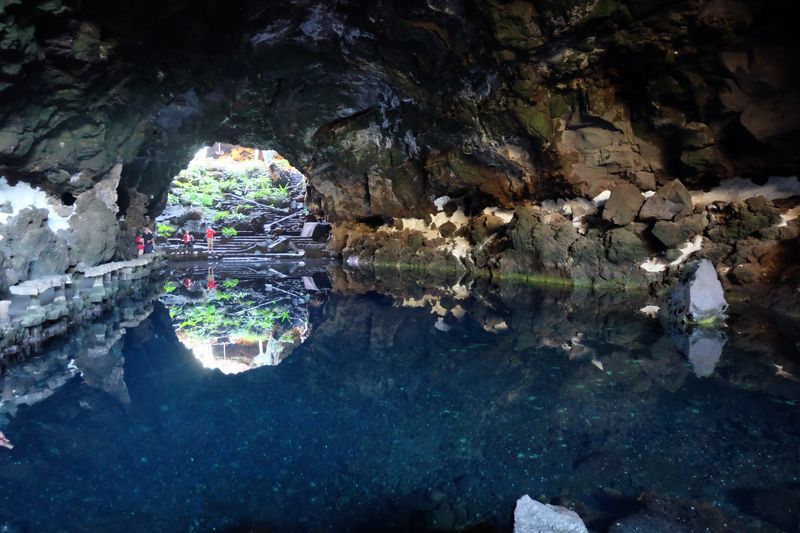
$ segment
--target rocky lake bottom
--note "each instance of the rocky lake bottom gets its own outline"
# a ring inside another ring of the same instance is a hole
[[[779,317],[758,315],[744,303],[733,303],[726,327],[702,337],[668,330],[662,322],[638,311],[654,300],[640,294],[592,294],[515,285],[445,285],[426,287],[408,280],[363,278],[338,271],[330,273],[330,289],[303,281],[309,272],[253,273],[234,287],[217,274],[217,295],[245,289],[264,292],[257,301],[269,301],[269,291],[306,291],[306,298],[282,295],[284,305],[302,306],[308,323],[304,340],[274,363],[229,375],[203,366],[176,336],[173,306],[185,289],[209,291],[206,269],[172,272],[176,282],[138,326],[113,324],[113,318],[69,339],[54,339],[36,356],[3,365],[0,395],[0,429],[14,449],[0,448],[0,531],[391,531],[442,530],[509,531],[516,499],[524,494],[575,509],[593,531],[792,531],[798,526],[800,471],[800,331]]]

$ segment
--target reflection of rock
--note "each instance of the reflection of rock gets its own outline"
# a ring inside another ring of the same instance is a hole
[[[145,280],[140,287],[141,292],[131,290],[113,307],[95,321],[87,323],[69,330],[69,334],[51,339],[43,348],[28,359],[11,364],[0,374],[0,427],[17,414],[18,406],[35,404],[49,397],[79,373],[87,385],[101,389],[123,403],[129,403],[130,399],[125,381],[120,341],[128,328],[134,328],[152,313],[152,302],[159,287]],[[98,308],[95,313],[86,315],[87,321],[101,312]]]
[[[525,495],[517,501],[514,513],[514,533],[587,533],[588,531],[577,513],[560,506],[546,505],[532,499],[529,495]]]
[[[723,289],[713,265],[706,259],[688,263],[685,269],[680,282],[671,294],[669,305],[669,314],[670,320],[676,323],[692,323],[710,321],[722,319],[727,308]]]
[[[723,348],[727,339],[723,332],[715,329],[698,328],[689,333],[679,331],[673,334],[673,339],[679,351],[686,356],[692,364],[697,377],[707,377],[711,375],[721,357]]]

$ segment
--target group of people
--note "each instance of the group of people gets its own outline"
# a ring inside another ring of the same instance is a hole
[[[214,239],[216,232],[210,225],[206,227],[205,234],[209,253],[214,253]],[[189,230],[184,229],[181,237],[181,241],[183,246],[186,251],[191,251],[193,247],[194,237],[187,231]]]
[[[137,251],[137,255],[142,255],[146,253],[152,253],[154,250],[155,237],[152,231],[148,226],[144,226],[135,236],[134,241]],[[185,228],[180,238],[185,251],[191,251],[193,248],[194,238]],[[207,225],[205,232],[209,253],[214,253],[214,239],[216,232],[211,225]]]
[[[152,231],[148,226],[144,226],[142,230],[138,231],[134,239],[135,244],[137,251],[137,255],[141,256],[146,253],[151,253],[154,251],[155,243],[155,237]]]

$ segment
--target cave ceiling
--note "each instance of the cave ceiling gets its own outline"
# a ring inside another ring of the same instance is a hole
[[[81,194],[122,163],[122,186],[151,198],[149,209],[157,212],[173,175],[199,146],[219,140],[280,151],[308,175],[311,195],[331,219],[416,216],[432,211],[432,199],[445,194],[461,197],[476,210],[488,205],[509,208],[523,200],[592,195],[626,181],[645,191],[678,176],[690,187],[702,187],[732,176],[796,175],[800,156],[797,147],[800,128],[796,32],[785,1],[712,0],[426,1],[172,1],[134,1],[0,0],[0,172],[9,178],[39,185],[53,193]]]

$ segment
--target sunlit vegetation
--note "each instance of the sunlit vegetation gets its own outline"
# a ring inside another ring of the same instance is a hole
[[[167,199],[167,206],[158,220],[158,236],[163,239],[173,238],[185,229],[196,236],[203,234],[207,225],[212,226],[223,239],[244,235],[260,234],[268,226],[277,221],[285,225],[299,224],[306,212],[302,207],[306,184],[304,176],[285,159],[273,151],[264,151],[216,143],[212,146],[201,149],[187,167],[174,177]]]
[[[220,289],[204,293],[202,297],[179,306],[169,306],[170,316],[176,324],[179,334],[194,340],[208,340],[215,337],[224,336],[234,339],[262,341],[280,339],[296,322],[305,320],[303,316],[294,316],[293,310],[279,303],[265,301],[264,295],[256,291],[240,288],[238,278],[222,280]],[[173,293],[180,285],[175,282],[166,282],[164,289],[165,294]]]
[[[235,146],[231,153],[217,159],[199,156],[175,177],[168,198],[168,205],[198,208],[203,210],[204,219],[231,227],[246,221],[259,211],[283,206],[295,195],[304,189],[305,184],[302,178],[293,180],[285,178],[289,174],[301,176],[286,160],[271,151],[268,160],[257,158],[256,151]],[[207,147],[206,152],[213,149]],[[267,152],[261,152],[263,157]]]
[[[169,237],[173,235],[176,230],[176,228],[167,224],[159,223],[157,226],[157,232],[159,236],[165,237]]]

